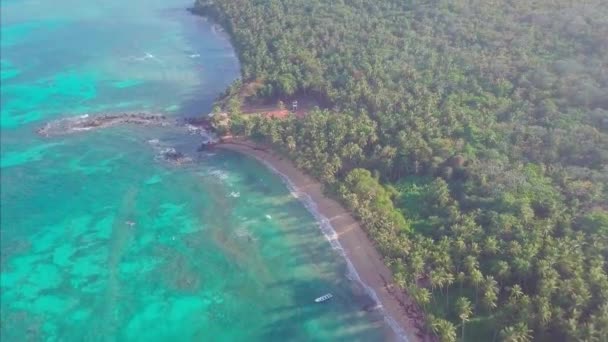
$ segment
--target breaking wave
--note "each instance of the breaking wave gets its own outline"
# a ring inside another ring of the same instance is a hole
[[[338,239],[338,235],[331,224],[329,219],[319,212],[316,202],[307,193],[300,191],[296,185],[290,180],[288,176],[279,171],[268,162],[261,159],[258,159],[274,173],[278,175],[286,185],[293,197],[299,200],[314,217],[318,223],[320,229],[325,237],[329,242],[332,248],[338,252],[344,259],[347,265],[347,278],[361,285],[365,291],[375,302],[377,310],[381,313],[385,320],[400,340],[409,342],[407,335],[401,327],[384,309],[376,292],[361,279],[352,262],[346,254]]]

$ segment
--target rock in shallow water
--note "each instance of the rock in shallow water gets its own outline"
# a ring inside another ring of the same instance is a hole
[[[50,122],[35,131],[44,137],[70,134],[89,130],[109,127],[121,124],[152,125],[159,126],[167,126],[175,123],[175,121],[167,119],[164,115],[145,113],[121,113],[117,114],[110,114],[92,115],[86,114],[74,117],[65,118]]]

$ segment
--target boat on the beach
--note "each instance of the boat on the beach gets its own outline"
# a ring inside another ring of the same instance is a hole
[[[328,293],[324,295],[315,299],[315,303],[316,302],[318,303],[323,302],[333,297],[334,296],[330,293]]]

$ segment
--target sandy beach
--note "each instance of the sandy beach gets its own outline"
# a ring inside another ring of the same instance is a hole
[[[434,340],[429,336],[425,336],[420,329],[420,314],[408,297],[394,285],[391,272],[385,265],[380,254],[376,250],[373,243],[362,228],[347,210],[336,201],[327,197],[323,193],[321,184],[298,169],[287,159],[258,144],[247,141],[232,141],[219,143],[216,147],[242,153],[254,157],[288,179],[297,192],[306,194],[316,204],[319,214],[326,217],[338,236],[338,240],[344,250],[346,256],[352,264],[363,283],[374,291],[389,321],[396,331],[395,340],[404,340],[409,342]],[[403,334],[401,338],[397,336],[399,332]]]

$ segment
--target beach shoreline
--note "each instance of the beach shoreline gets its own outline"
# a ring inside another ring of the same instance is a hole
[[[395,334],[395,340],[411,342],[418,341],[429,341],[433,339],[420,330],[419,317],[414,317],[410,309],[416,306],[410,298],[393,284],[392,273],[384,263],[380,254],[361,226],[342,205],[324,194],[320,183],[296,168],[291,161],[283,157],[264,146],[248,140],[228,140],[215,145],[215,147],[240,153],[254,158],[282,177],[291,189],[293,195],[302,201],[315,217],[323,223],[330,225],[329,229],[335,232],[337,242],[340,247],[349,266],[357,279],[370,295],[382,308],[385,319]]]
[[[386,322],[393,332],[393,337],[389,340],[410,342],[421,341],[436,341],[424,328],[422,312],[408,295],[394,284],[392,273],[385,264],[375,245],[349,211],[338,202],[324,194],[321,183],[300,170],[287,158],[277,153],[269,146],[238,138],[225,138],[218,141],[211,141],[203,144],[199,149],[221,149],[233,151],[256,159],[281,178],[294,196],[304,205],[315,218],[324,234],[334,249],[339,251],[346,261],[349,271],[348,278],[356,282],[379,306]],[[84,116],[70,117],[51,122],[37,130],[38,134],[48,137],[102,128],[122,124],[156,125],[167,126],[172,124],[161,115],[150,116],[142,114],[107,114],[99,116]],[[172,149],[162,155],[164,159],[178,165],[185,158],[183,154]],[[204,125],[194,120],[186,120],[185,124],[197,129],[204,129]],[[172,125],[179,125],[177,121]]]

